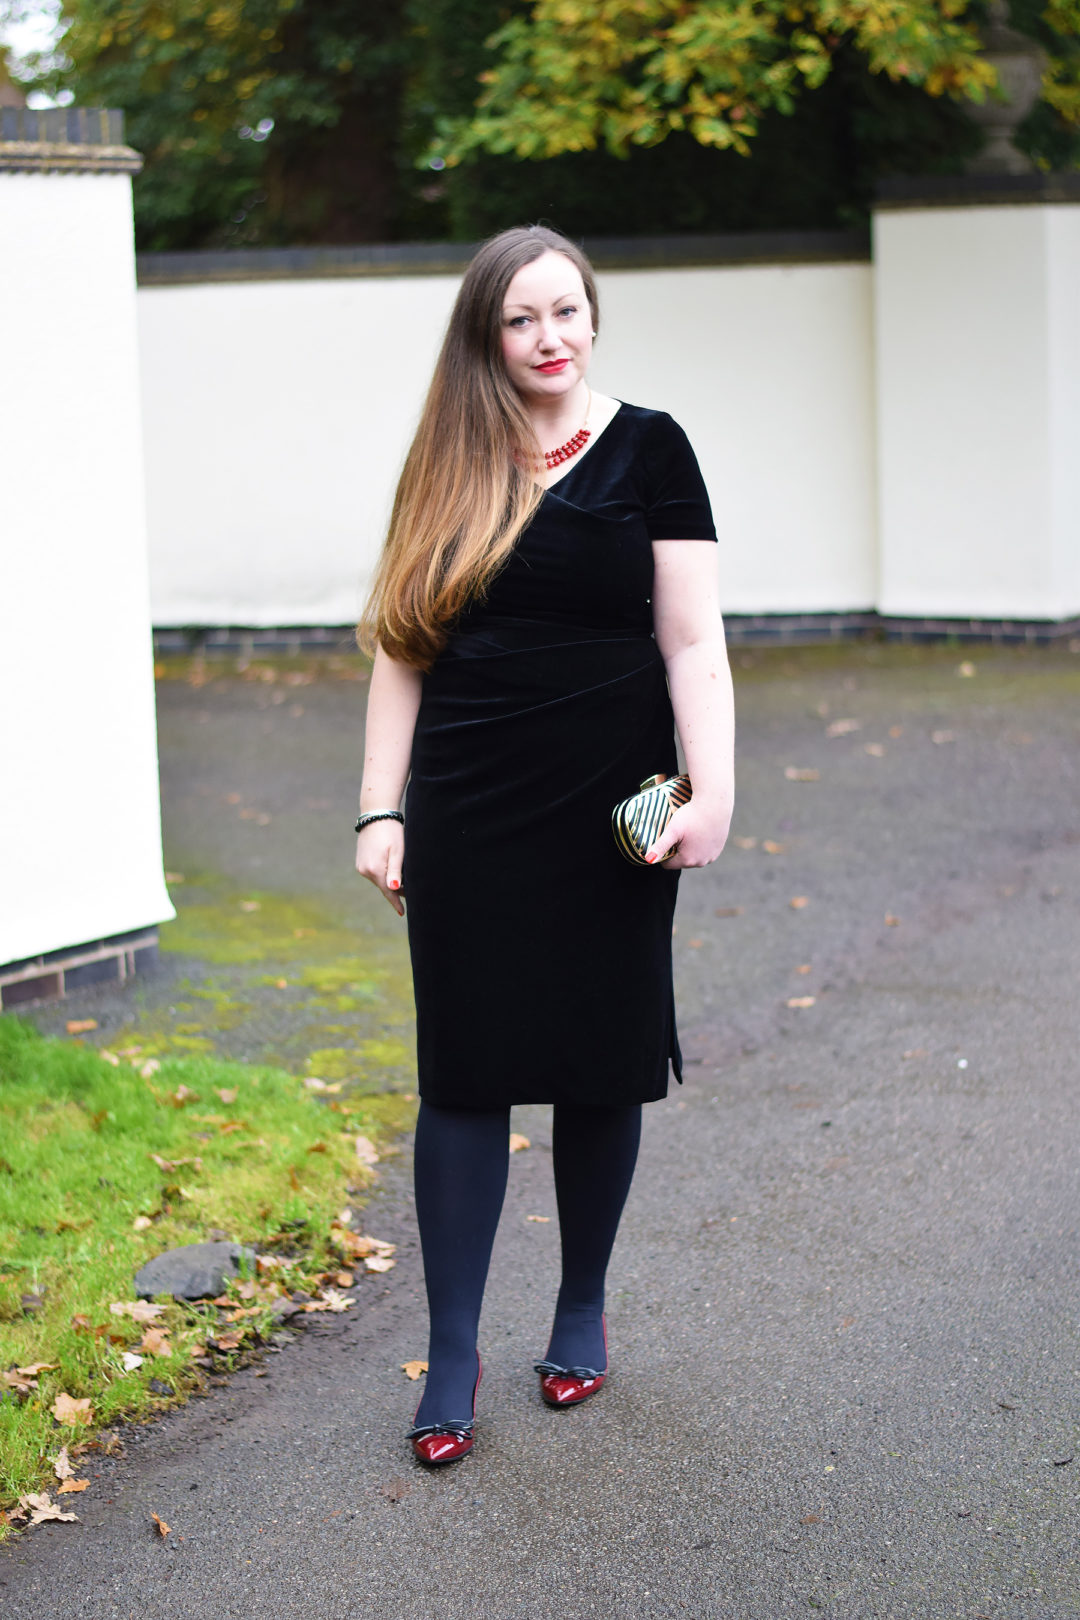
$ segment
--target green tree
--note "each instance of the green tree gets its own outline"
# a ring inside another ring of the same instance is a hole
[[[402,166],[400,132],[410,41],[401,8],[365,0],[67,0],[59,48],[35,64],[34,86],[86,105],[116,106],[126,111],[128,140],[144,154],[145,168],[136,185],[136,217],[139,246],[151,248],[386,240],[398,229]]]
[[[618,156],[684,131],[701,145],[748,155],[766,113],[792,114],[803,92],[822,88],[842,53],[856,54],[872,75],[939,97],[980,101],[997,88],[995,72],[982,53],[976,27],[981,11],[966,0],[536,0],[527,14],[512,16],[490,41],[498,59],[487,72],[475,115],[444,124],[445,160],[455,162],[477,149],[535,159],[603,148]],[[1044,100],[1060,117],[1080,123],[1080,87],[1077,76],[1080,0],[1052,0],[1038,20],[1056,49],[1044,85]]]

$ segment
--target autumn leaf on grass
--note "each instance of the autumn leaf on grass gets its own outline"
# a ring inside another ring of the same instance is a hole
[[[409,1380],[414,1381],[418,1380],[421,1374],[428,1372],[428,1362],[424,1360],[410,1360],[400,1365]]]
[[[74,1477],[75,1470],[70,1461],[67,1445],[64,1445],[52,1460],[54,1476],[60,1482]]]
[[[17,1511],[11,1518],[25,1517],[29,1514],[29,1524],[34,1525],[49,1521],[59,1521],[70,1522],[77,1521],[77,1515],[73,1512],[66,1512],[53,1502],[47,1492],[29,1494],[19,1497]]]
[[[199,1172],[202,1168],[202,1159],[196,1156],[174,1160],[170,1160],[152,1152],[150,1156],[153,1162],[166,1174],[173,1173],[183,1167],[190,1166]]]
[[[64,1391],[57,1396],[49,1409],[58,1423],[73,1426],[77,1426],[92,1421],[92,1404],[89,1398],[74,1398]]]
[[[235,1102],[239,1094],[238,1088],[215,1088],[215,1092],[223,1104],[230,1105]]]
[[[113,1315],[126,1316],[138,1323],[152,1323],[164,1313],[166,1306],[142,1300],[135,1301],[119,1301],[110,1303],[109,1310]]]
[[[121,1355],[121,1360],[123,1368],[125,1372],[131,1372],[135,1370],[143,1364],[143,1357],[137,1353],[125,1350]]]
[[[138,1231],[149,1229],[153,1225],[153,1221],[152,1217],[145,1215],[139,1215],[134,1220],[132,1224],[133,1230]]]
[[[194,1103],[200,1101],[199,1095],[183,1084],[180,1084],[174,1093],[170,1094],[166,1101],[176,1107],[182,1107],[189,1103]]]
[[[151,1512],[150,1516],[156,1527],[158,1534],[163,1538],[168,1536],[171,1532],[171,1527],[158,1515],[154,1512]]]
[[[227,1352],[235,1350],[239,1348],[242,1341],[242,1334],[238,1333],[231,1333],[217,1336],[215,1341],[218,1349]]]
[[[530,1139],[519,1133],[511,1133],[509,1139],[509,1148],[510,1154],[528,1149],[531,1145]]]
[[[366,1136],[358,1135],[355,1139],[354,1145],[357,1158],[364,1167],[372,1167],[379,1162],[379,1154],[373,1143]]]
[[[154,1356],[166,1356],[172,1354],[172,1346],[169,1340],[167,1329],[156,1327],[148,1327],[144,1333],[140,1342],[139,1349],[146,1354]]]

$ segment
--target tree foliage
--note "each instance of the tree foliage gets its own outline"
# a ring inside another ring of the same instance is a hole
[[[996,74],[982,52],[975,26],[982,11],[965,0],[536,0],[528,13],[511,17],[490,41],[498,60],[482,76],[484,87],[474,116],[443,124],[441,150],[450,163],[481,149],[531,159],[604,147],[617,156],[684,131],[701,145],[748,154],[766,112],[792,113],[802,92],[823,87],[841,51],[855,52],[871,74],[940,97],[981,101],[996,88]],[[1078,120],[1076,39],[1080,38],[1080,0],[1052,0],[1040,19],[1059,49],[1047,74],[1045,97],[1061,116]]]
[[[829,227],[864,219],[880,174],[958,170],[982,139],[964,110],[994,79],[974,33],[980,0],[399,0],[390,6],[370,0],[0,0],[0,22],[62,4],[59,48],[17,69],[32,86],[85,105],[119,106],[146,165],[134,188],[139,247],[161,249],[478,237],[512,222],[543,217],[576,235]],[[1011,0],[1013,21],[1049,52],[1044,98],[1025,125],[1024,145],[1047,168],[1080,162],[1080,0]]]

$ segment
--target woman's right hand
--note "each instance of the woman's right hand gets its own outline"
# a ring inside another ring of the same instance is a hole
[[[404,916],[404,907],[401,896],[402,872],[404,852],[404,830],[399,822],[387,819],[369,823],[357,834],[356,867],[359,874],[373,883],[400,916]]]

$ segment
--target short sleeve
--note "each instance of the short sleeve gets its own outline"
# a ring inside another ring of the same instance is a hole
[[[708,493],[694,452],[684,431],[667,413],[657,412],[644,448],[646,512],[646,526],[650,540],[699,540],[715,542],[717,538]]]

